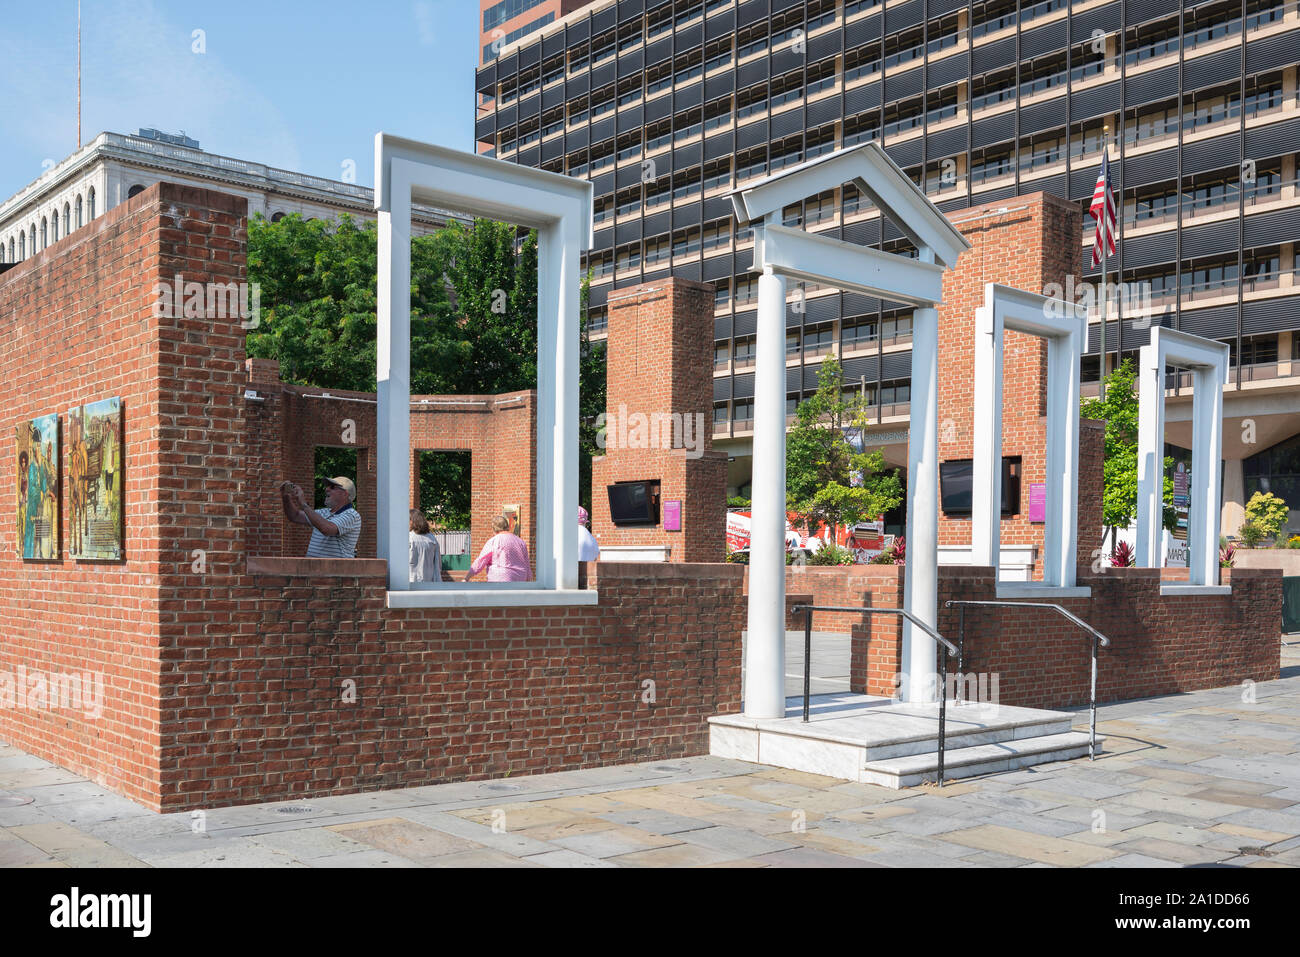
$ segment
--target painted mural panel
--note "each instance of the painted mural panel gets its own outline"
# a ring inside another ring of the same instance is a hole
[[[124,543],[122,418],[120,398],[111,398],[82,406],[69,411],[67,431],[69,502],[70,506],[69,553],[74,559],[116,560],[121,558]]]
[[[60,507],[58,489],[59,461],[58,415],[51,414],[20,423],[17,428],[17,527],[19,547],[22,559],[50,560],[59,558]]]

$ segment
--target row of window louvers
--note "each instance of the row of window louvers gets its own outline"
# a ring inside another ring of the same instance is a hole
[[[1241,334],[1246,336],[1286,331],[1300,326],[1300,296],[1288,296],[1242,303]],[[856,382],[863,376],[868,383],[911,378],[911,354],[909,350],[877,356],[867,356],[844,359],[842,365],[845,382]],[[1183,311],[1176,322],[1167,317],[1163,324],[1177,327],[1192,334],[1222,340],[1236,337],[1238,330],[1238,310],[1234,304],[1219,307]],[[1122,322],[1110,321],[1107,331],[1107,350],[1132,351],[1149,342],[1150,327],[1127,319]],[[714,401],[752,398],[754,391],[754,376],[752,372],[714,378]],[[786,369],[787,393],[806,393],[816,389],[820,362]],[[1099,324],[1090,326],[1087,352],[1094,354],[1099,350],[1101,337]],[[743,316],[737,315],[737,325]]]
[[[1125,273],[1184,260],[1192,260],[1280,245],[1300,239],[1300,205],[1201,225],[1189,225],[1148,235],[1125,238],[1118,245],[1119,260],[1108,263],[1109,272],[1119,268]],[[682,209],[656,214],[620,228],[619,243],[635,241],[642,229],[651,237],[667,232],[671,222],[675,229],[697,224],[730,214],[727,197],[715,197]],[[749,273],[753,254],[744,251],[707,257],[672,269],[672,274],[699,281],[717,281]],[[900,238],[902,234],[890,223],[875,219],[845,225],[826,234],[860,245],[877,246]],[[602,283],[592,286],[590,304],[597,308],[604,305],[611,289],[669,275],[667,267],[657,270],[646,269],[642,276],[619,280],[616,287]],[[814,323],[837,318],[838,314],[819,315],[818,310],[831,308],[820,304],[827,301],[819,297],[807,301],[807,311],[792,324]],[[1063,185],[1064,176],[1034,183],[1034,188],[1057,193],[1052,187]],[[878,311],[879,301],[858,297],[871,304],[842,313],[848,315]],[[596,250],[609,249],[612,229],[597,234]],[[1085,262],[1082,270],[1084,277],[1094,278],[1100,271]],[[995,201],[1003,195],[981,195],[981,201]],[[716,338],[728,338],[729,332]]]
[[[1181,171],[1184,178],[1219,169],[1234,168],[1243,154],[1259,164],[1296,151],[1300,143],[1300,117],[1247,130],[1243,141],[1240,131],[1185,145],[1181,152]],[[730,201],[724,194],[646,215],[635,221],[598,229],[592,249],[597,251],[678,229],[696,226],[731,216]],[[1125,190],[1178,180],[1180,151],[1172,148],[1128,158],[1115,166],[1113,175],[1116,188]],[[1096,179],[1095,163],[1089,162],[1067,174],[1063,173],[1031,179],[1033,188],[1078,201],[1092,195]],[[872,243],[881,241],[879,221],[844,226],[843,238],[853,242]],[[674,155],[688,170],[701,164],[700,144],[675,151]],[[976,192],[979,202],[993,201],[1017,194],[1017,185],[1012,184],[993,190]],[[965,196],[940,201],[940,209],[959,209],[969,204]],[[1262,216],[1247,232],[1273,231],[1272,220]],[[886,222],[883,239],[887,242],[901,238],[900,230]],[[1262,234],[1258,242],[1248,242],[1251,247],[1272,241]],[[615,188],[614,174],[609,174],[608,192]],[[722,275],[710,275],[701,278],[716,279]],[[1031,180],[1022,172],[1022,180]]]
[[[1072,19],[1069,28],[1064,21],[917,66],[846,94],[846,115],[905,98],[1054,52],[1090,37],[1090,23],[1101,9]],[[746,90],[796,70],[815,67],[818,63],[881,38],[877,17],[875,36],[856,38],[853,24],[845,31],[810,38],[805,51],[782,50],[677,90],[674,94],[623,110],[618,120],[596,121],[621,131],[714,100],[738,89]],[[478,119],[475,134],[480,141],[493,141],[497,133],[508,131],[524,119],[534,117],[610,83],[683,55],[671,45],[610,63],[567,79],[564,83],[540,91]],[[1129,107],[1175,95],[1180,85],[1186,92],[1229,80],[1242,72],[1241,49],[1234,47],[1136,75],[1127,81],[1124,98]],[[1248,76],[1294,63],[1300,43],[1300,30],[1247,42],[1244,68]],[[1070,110],[1080,118],[1096,100],[1100,105],[1092,115],[1114,108],[1118,93],[1103,86],[1091,92]]]
[[[904,167],[922,162],[923,153],[933,161],[967,150],[983,148],[1037,133],[1177,97],[1180,88],[1187,94],[1231,81],[1240,71],[1240,51],[1228,50],[1200,62],[1176,63],[1123,81],[1116,80],[1085,90],[1071,90],[1069,95],[990,116],[936,134],[924,145],[920,138],[891,147],[890,151]],[[512,160],[533,168],[649,125],[752,85],[734,71],[690,85],[649,103],[635,105],[546,142],[524,148]],[[891,94],[892,79],[867,84],[804,106],[797,106],[768,119],[750,122],[706,139],[706,158],[714,158],[832,122],[869,113],[912,93],[901,90]],[[1267,39],[1268,55],[1257,57],[1251,76],[1294,63],[1300,56],[1299,30]],[[908,72],[917,74],[915,94],[921,91],[920,69]],[[492,137],[483,120],[479,122],[482,136]],[[602,177],[596,177],[597,193],[601,192]],[[500,127],[515,126],[516,117]]]
[[[598,10],[589,17],[576,19],[565,27],[479,69],[475,87],[480,94],[493,95],[499,81],[528,70],[618,25],[639,18],[647,7],[652,10],[668,5],[625,0],[619,5]],[[681,53],[801,5],[801,0],[749,0],[735,9],[714,13],[706,19],[618,57],[617,62],[605,65],[611,76],[625,76],[642,66],[655,64],[673,52]],[[1089,39],[1095,30],[1111,33],[1122,23],[1129,27],[1164,18],[1178,11],[1179,0],[1126,0],[1071,15],[1065,20],[1035,28],[1031,26],[1021,31],[1022,49],[1033,55],[1066,45],[1066,30],[1071,44]],[[809,63],[841,51],[881,38],[968,7],[966,0],[910,0],[885,4],[885,16],[868,16],[846,24],[839,30],[808,38],[806,54]],[[995,60],[992,54],[982,54],[994,68],[1015,60]],[[980,50],[991,49],[997,43],[984,45]]]

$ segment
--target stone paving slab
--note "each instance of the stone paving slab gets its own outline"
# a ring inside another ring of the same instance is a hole
[[[1011,773],[898,791],[721,758],[697,757],[489,781],[464,782],[206,811],[196,823],[188,813],[156,814],[10,745],[0,745],[0,791],[31,797],[31,803],[0,809],[0,866],[325,867],[1009,867],[1300,866],[1300,669],[1287,679],[1256,685],[1256,704],[1244,703],[1238,687],[1101,706],[1098,727],[1109,743],[1097,761],[1057,762]]]

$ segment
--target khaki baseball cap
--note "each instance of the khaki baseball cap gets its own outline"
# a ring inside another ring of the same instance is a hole
[[[349,501],[354,501],[356,497],[356,487],[352,480],[344,476],[341,476],[325,480],[329,484],[339,486],[349,494]]]

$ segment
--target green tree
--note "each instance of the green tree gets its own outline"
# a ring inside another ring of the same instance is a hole
[[[523,234],[512,225],[479,219],[471,226],[455,223],[432,234],[411,239],[411,391],[415,394],[493,394],[537,387],[537,238],[534,230]],[[261,324],[246,336],[249,356],[278,359],[284,380],[301,385],[361,391],[375,391],[377,290],[377,225],[359,224],[344,214],[337,222],[305,221],[295,214],[273,224],[258,216],[249,223],[248,279],[261,285]],[[591,341],[586,328],[588,278],[582,282],[583,345],[580,363],[580,477],[583,501],[590,505],[590,457],[596,448],[593,420],[605,407],[604,343]],[[426,503],[456,511],[456,502]]]
[[[845,392],[841,367],[836,359],[829,357],[821,365],[817,392],[799,404],[786,440],[787,508],[812,524],[849,525],[874,518],[897,506],[903,498],[897,470],[882,474],[885,465],[881,451],[856,452],[845,430],[861,430],[868,422],[868,408],[862,395],[855,391]]]
[[[579,360],[579,502],[591,513],[595,491],[592,487],[592,458],[603,454],[603,450],[599,448],[597,420],[607,409],[606,361],[607,357],[607,340],[593,340],[590,335],[589,300],[591,271],[583,276],[580,288],[581,320],[581,346]]]
[[[1138,396],[1134,388],[1136,372],[1131,359],[1125,358],[1118,367],[1106,377],[1104,399],[1084,399],[1081,404],[1081,418],[1105,420],[1103,516],[1104,524],[1112,530],[1129,527],[1136,520],[1138,479]],[[1166,473],[1164,480],[1163,526],[1171,530],[1176,527],[1177,517],[1173,505],[1173,481]],[[1165,457],[1163,467],[1166,472],[1173,466],[1173,458]]]
[[[1256,491],[1245,507],[1247,522],[1258,528],[1261,538],[1275,538],[1280,530],[1288,519],[1289,510],[1285,501],[1270,493]]]
[[[361,391],[375,391],[377,288],[377,230],[373,222],[359,225],[344,213],[335,224],[320,220],[304,221],[296,214],[273,224],[258,216],[249,222],[248,277],[261,286],[262,316],[258,328],[248,333],[246,347],[250,356],[278,359],[284,380],[301,385]],[[456,250],[453,238],[441,232],[412,240],[411,329],[411,384],[413,394],[455,392],[471,355],[471,344],[453,310],[445,275]]]
[[[537,387],[537,233],[533,229],[521,237],[516,226],[477,218],[472,228],[454,222],[440,232],[453,249],[446,273],[454,293],[456,311],[470,350],[463,371],[465,387],[456,391],[493,394]]]

